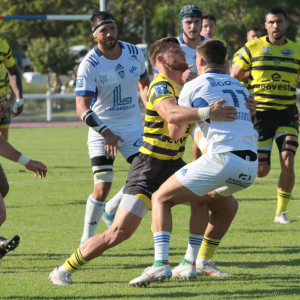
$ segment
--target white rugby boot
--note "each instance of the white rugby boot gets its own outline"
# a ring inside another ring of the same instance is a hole
[[[283,224],[287,224],[293,222],[286,217],[287,210],[286,212],[282,212],[276,215],[274,221],[274,222]]]
[[[181,263],[176,267],[172,270],[172,278],[179,278],[185,280],[193,279],[197,277],[197,273],[196,266],[195,262],[191,262],[184,259],[182,263]]]
[[[57,267],[49,274],[49,278],[50,282],[51,282],[56,285],[70,285],[72,281],[71,276],[73,275],[69,273],[64,271],[59,271],[59,267]]]
[[[172,276],[172,271],[170,267],[169,262],[167,262],[167,263],[161,266],[157,267],[152,266],[145,269],[141,276],[137,277],[128,283],[133,287],[141,287],[145,286],[145,287],[149,286],[150,283],[156,281],[164,282],[164,279],[170,279]]]
[[[203,275],[219,277],[233,276],[234,275],[224,272],[215,266],[215,262],[213,260],[209,260],[197,258],[196,265],[197,275]]]

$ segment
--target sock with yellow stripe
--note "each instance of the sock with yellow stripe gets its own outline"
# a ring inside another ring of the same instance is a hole
[[[209,260],[212,259],[213,256],[215,252],[221,241],[220,239],[213,239],[206,237],[204,237],[198,254],[198,258]]]
[[[65,262],[62,267],[66,269],[69,272],[73,274],[76,271],[89,262],[85,260],[84,259],[81,254],[79,247]]]
[[[277,189],[277,206],[276,215],[280,214],[281,212],[285,212],[287,208],[287,206],[291,198],[291,193],[290,193]]]

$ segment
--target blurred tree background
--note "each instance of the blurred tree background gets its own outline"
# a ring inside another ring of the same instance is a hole
[[[262,1],[254,0],[204,0],[200,1],[180,0],[106,0],[106,10],[112,13],[116,19],[119,32],[119,39],[135,44],[144,42],[149,45],[154,41],[160,38],[171,35],[178,36],[181,32],[178,20],[179,11],[185,4],[195,4],[205,13],[213,13],[217,20],[217,36],[228,42],[229,57],[246,42],[246,30],[253,26],[260,28],[263,35],[267,33],[264,28],[264,17],[266,10],[273,6],[280,6],[287,12],[290,23],[286,36],[295,42],[300,40],[299,26],[300,22],[300,0],[279,1],[269,0]],[[0,21],[0,37],[6,39],[13,48],[22,47],[27,49],[26,45],[34,44],[34,39],[43,38],[47,40],[51,38],[59,38],[67,48],[73,45],[84,44],[91,47],[95,44],[88,21],[58,21],[36,20],[32,21],[16,20]],[[1,6],[1,15],[9,15],[70,14],[86,14],[91,15],[99,10],[99,0],[10,0],[3,0]]]

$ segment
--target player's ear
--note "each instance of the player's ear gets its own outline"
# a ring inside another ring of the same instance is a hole
[[[289,25],[289,21],[287,19],[286,23],[286,27],[287,29]]]
[[[158,55],[157,58],[156,58],[159,63],[164,63],[165,61],[163,55]]]
[[[206,65],[206,63],[204,59],[202,58],[204,57],[200,57],[199,60],[199,65],[202,66]]]

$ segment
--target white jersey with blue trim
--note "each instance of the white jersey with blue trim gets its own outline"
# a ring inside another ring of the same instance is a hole
[[[148,74],[145,65],[145,59],[142,50],[135,46],[125,42],[118,41],[122,51],[121,56],[115,60],[110,60],[104,57],[96,46],[89,52],[81,63],[78,69],[75,92],[76,96],[90,96],[94,98],[90,108],[96,113],[106,126],[111,129],[124,130],[129,129],[129,125],[141,124],[142,121],[138,101],[137,89],[139,80],[143,78]]]
[[[186,54],[186,63],[189,65],[194,65],[190,70],[195,72],[198,74],[197,68],[196,65],[196,49],[191,48],[185,44],[183,37],[183,32],[181,35],[177,37],[178,40],[182,49]],[[200,34],[202,42],[204,40],[210,39],[211,38],[207,37],[201,35]],[[154,72],[154,73],[159,74],[158,70],[156,68]]]
[[[204,74],[185,84],[180,94],[178,102],[180,106],[193,107],[207,107],[212,105],[219,100],[223,99],[228,101],[223,105],[230,106],[234,106],[237,110],[239,117],[232,122],[219,122],[208,119],[203,122],[199,122],[200,127],[209,144],[208,151],[214,153],[222,153],[231,151],[250,150],[257,153],[258,143],[258,133],[254,130],[249,111],[246,107],[246,100],[250,95],[247,89],[236,79],[231,77],[222,71],[215,70],[213,71],[206,71]]]

